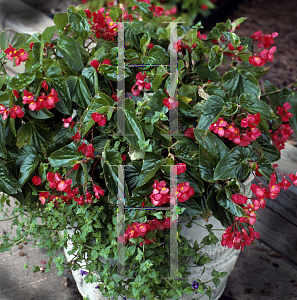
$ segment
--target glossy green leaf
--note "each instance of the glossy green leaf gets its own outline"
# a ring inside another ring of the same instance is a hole
[[[214,181],[214,174],[216,167],[219,162],[229,151],[228,147],[214,134],[210,132],[206,132],[203,130],[198,129],[194,129],[194,133],[196,138],[199,142],[199,148],[200,152],[199,155],[199,170],[202,178],[207,181]]]
[[[49,145],[53,142],[52,130],[46,123],[40,120],[33,120],[35,121],[30,121],[25,124],[22,125],[17,131],[17,146],[20,148],[24,146],[25,145],[30,145],[36,148],[37,151],[42,151],[46,149],[48,145]]]
[[[68,145],[67,145],[52,153],[51,154],[49,158],[49,162],[53,168],[64,166],[68,166],[73,164],[84,157],[84,155],[81,151],[79,152],[76,150],[78,149],[77,145],[73,142]]]
[[[260,170],[264,173],[267,179],[270,180],[272,174],[276,172],[275,171],[271,164],[267,158],[263,157],[257,162]]]
[[[256,144],[257,142],[263,151],[265,157],[271,162],[272,162],[276,161],[280,159],[280,154],[276,147],[277,146],[272,145],[268,136],[262,134],[262,136],[257,139]]]
[[[85,79],[81,74],[79,77],[71,76],[68,77],[66,81],[69,89],[70,94],[72,101],[76,102],[79,106],[85,109],[86,109],[91,102],[92,101],[92,97],[87,85]]]
[[[253,114],[260,113],[261,117],[271,121],[273,121],[277,119],[277,117],[271,108],[263,101],[249,94],[243,93],[239,98],[239,103],[243,109]]]
[[[17,194],[17,193],[22,192],[21,188],[18,182],[9,172],[5,165],[0,162],[0,191],[6,194],[10,195]]]
[[[56,48],[57,50],[57,55],[64,58],[69,68],[77,74],[81,73],[84,67],[84,63],[83,62],[81,53],[79,49],[78,44],[75,39],[66,37],[59,37]]]
[[[215,170],[214,175],[214,180],[225,180],[235,178],[239,180],[244,179],[248,175],[250,170],[249,165],[247,161],[250,157],[250,153],[249,149],[241,146],[236,146],[227,154],[219,161]]]
[[[230,213],[230,212],[218,204],[217,199],[217,192],[212,192],[209,196],[207,200],[207,204],[208,208],[212,211],[214,217],[220,221],[223,227],[224,226],[226,228],[232,225],[234,221],[234,215]]]
[[[201,208],[195,199],[191,198],[184,202],[178,202],[178,207],[182,208],[186,208],[184,212],[180,215],[183,216],[197,216],[197,215],[202,213],[202,209]]]
[[[135,104],[134,100],[128,98],[126,99],[125,100],[125,108],[121,107],[118,111],[115,118],[116,122],[120,125],[124,122],[126,127],[118,126],[118,128],[120,131],[125,137],[128,142],[132,144],[134,148],[139,149],[140,149],[140,147],[138,141],[145,141],[145,137],[141,126],[139,122],[136,117],[135,108]]]
[[[24,184],[35,170],[37,167],[39,163],[39,155],[36,153],[30,153],[25,159],[23,163],[21,164],[20,169],[20,174],[19,179],[18,181],[21,187],[24,185]]]
[[[217,95],[212,95],[207,99],[205,104],[203,108],[200,120],[198,124],[198,129],[206,130],[209,128],[210,124],[216,122],[224,110],[226,106],[225,102],[223,98]]]
[[[79,9],[76,10],[72,5],[70,8],[69,6],[67,10],[68,18],[69,22],[74,32],[79,36],[83,38],[87,38],[89,33],[90,28],[88,22],[85,12],[83,10]]]
[[[147,45],[149,45],[151,40],[151,38],[148,32],[146,32],[142,37],[140,41],[140,47],[143,54],[145,54],[147,51],[148,50]]]
[[[55,108],[62,113],[69,115],[71,115],[71,111],[72,107],[71,99],[68,87],[66,81],[59,68],[55,67],[48,68],[47,75],[50,80],[50,82],[53,87],[57,92],[60,100],[56,103]]]
[[[1,117],[0,122],[0,157],[6,159],[7,155],[7,151],[5,145],[5,123]]]
[[[11,79],[8,83],[7,88],[13,90],[13,89],[20,90],[25,88],[33,82],[36,76],[36,74],[34,73],[20,73]]]
[[[139,20],[127,23],[124,24],[125,42],[126,46],[128,44],[134,45],[132,46],[136,47],[136,50],[140,51],[140,38],[141,40],[140,34],[142,31],[144,26],[144,22],[138,21]]]
[[[243,93],[246,93],[251,95],[257,98],[260,95],[261,91],[257,80],[250,72],[243,70],[236,69],[232,69],[232,70],[223,75],[223,87],[229,95],[230,97],[234,97],[239,96]]]
[[[200,65],[196,64],[194,68],[194,72],[199,75],[203,78],[206,78],[210,80],[215,82],[219,82],[222,81],[222,77],[220,75],[217,70],[215,70],[211,71],[207,65]]]
[[[169,57],[169,55],[164,48],[158,45],[156,45],[151,49],[150,49],[147,55],[147,56],[142,57],[142,63],[145,64],[156,64],[160,65],[161,64],[165,65],[169,64],[170,55]]]
[[[210,71],[212,71],[214,70],[222,63],[223,59],[223,54],[219,49],[221,48],[217,45],[214,45],[211,49],[209,57],[208,66]]]
[[[241,217],[246,216],[245,212],[244,211],[240,206],[236,204],[230,199],[228,197],[226,193],[228,189],[229,188],[226,188],[218,192],[217,196],[217,200],[218,204],[235,216]]]
[[[53,19],[57,29],[61,31],[64,31],[64,29],[68,22],[68,18],[67,13],[59,13],[54,15],[54,19]]]
[[[148,103],[148,107],[149,105],[150,109],[144,109],[142,116],[142,118],[146,118],[144,117],[150,118],[154,116],[155,112],[156,111],[161,112],[164,106],[163,103],[163,99],[167,98],[168,97],[165,92],[164,90],[160,89],[156,91],[150,99]]]
[[[54,117],[54,115],[48,110],[44,108],[44,109],[37,111],[32,111],[29,109],[26,111],[28,114],[36,119],[48,119]]]

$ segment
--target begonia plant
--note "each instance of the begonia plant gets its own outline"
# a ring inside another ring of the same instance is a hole
[[[177,299],[183,295],[205,294],[211,297],[211,286],[198,278],[193,282],[162,278],[169,277],[169,249],[170,227],[175,221],[168,210],[154,210],[159,207],[168,208],[170,204],[172,173],[177,179],[175,190],[179,215],[189,221],[188,226],[201,216],[207,221],[212,214],[226,229],[220,242],[214,235],[212,224],[207,225],[208,235],[192,247],[184,236],[178,234],[178,275],[185,278],[189,273],[188,257],[195,257],[195,266],[203,266],[210,259],[198,252],[203,246],[219,243],[229,248],[242,249],[260,237],[254,230],[258,210],[265,208],[266,201],[273,201],[281,190],[297,184],[297,175],[278,173],[274,164],[292,133],[297,131],[296,96],[293,85],[281,90],[265,81],[265,91],[261,90],[258,80],[269,71],[264,66],[272,62],[277,51],[274,40],[279,34],[256,32],[249,37],[239,37],[234,31],[246,18],[219,23],[207,34],[203,33],[201,24],[190,27],[185,24],[177,25],[177,39],[173,44],[170,38],[171,22],[183,21],[164,15],[154,17],[155,8],[148,3],[134,0],[107,9],[102,8],[93,13],[83,7],[69,7],[66,13],[54,15],[54,26],[45,29],[43,33],[30,35],[3,31],[0,36],[0,73],[0,191],[16,199],[18,204],[11,216],[4,210],[10,201],[6,196],[1,198],[2,215],[10,219],[17,228],[15,238],[7,234],[1,236],[0,251],[6,251],[25,240],[31,241],[39,247],[47,249],[49,258],[44,271],[49,271],[53,261],[61,274],[67,268],[75,270],[84,268],[81,273],[87,283],[101,281],[98,287],[104,296],[143,299]],[[134,208],[125,211],[125,234],[118,237],[117,228],[119,166],[123,166],[124,176],[125,207]],[[119,63],[118,29],[124,25],[125,41],[125,93],[118,90]],[[125,244],[126,281],[118,276],[116,266],[104,263],[99,259],[117,259],[117,243]],[[172,97],[172,83],[170,77],[170,59],[173,52],[178,58],[177,97]],[[241,186],[251,175],[266,178],[268,183],[255,183],[250,186],[253,196],[248,198],[242,191]],[[69,241],[73,243],[74,260],[66,262],[64,256],[54,254]],[[8,61],[25,67],[25,72],[10,77],[6,71]],[[170,119],[174,111],[178,115],[177,132],[172,135]],[[225,272],[212,270],[212,283],[218,285]],[[258,47],[265,50],[254,51],[253,42],[257,42]],[[74,229],[74,235],[69,235],[67,229]],[[120,125],[118,120],[124,120],[124,129]],[[41,270],[37,265],[33,272]],[[87,256],[86,265],[81,263]]]

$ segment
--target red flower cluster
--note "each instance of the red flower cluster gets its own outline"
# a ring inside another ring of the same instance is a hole
[[[261,134],[260,130],[256,127],[260,121],[260,114],[258,113],[255,115],[249,115],[243,119],[241,123],[242,127],[251,127],[250,130],[244,130],[241,134],[239,129],[233,123],[229,125],[223,118],[219,118],[217,122],[210,124],[209,130],[217,134],[221,137],[227,138],[232,141],[236,144],[240,146],[245,146],[249,145],[251,141],[256,140]]]
[[[158,180],[155,180],[155,184],[154,182],[153,187],[154,188],[153,192],[150,196],[151,202],[154,205],[159,206],[168,202],[170,202],[170,191],[168,187],[166,187],[166,183],[167,182],[163,181],[158,182]],[[194,195],[195,191],[194,190],[189,184],[188,182],[184,182],[179,184],[176,188],[175,194],[177,195],[177,198],[179,202],[184,202]]]
[[[164,14],[167,16],[171,15],[175,15],[177,13],[177,9],[174,5],[170,10],[166,10]]]
[[[24,112],[23,112],[21,107],[17,105],[14,105],[14,107],[10,108],[7,107],[2,104],[0,104],[0,115],[3,115],[3,120],[7,119],[8,115],[13,119],[17,118],[15,117],[22,118],[24,116]]]
[[[153,16],[158,16],[156,17],[162,16],[164,12],[164,8],[160,6],[151,5],[149,8],[149,10],[153,12]]]
[[[23,101],[24,104],[29,104],[29,109],[32,111],[38,111],[45,108],[47,109],[51,109],[55,107],[55,103],[59,101],[57,92],[53,89],[52,89],[50,93],[46,96],[45,93],[41,93],[41,97],[40,95],[35,102],[33,93],[24,90]]]
[[[277,130],[273,131],[274,130],[269,130],[270,134],[271,132],[271,137],[275,145],[278,149],[279,151],[285,148],[285,144],[290,137],[292,135],[293,131],[289,124],[281,124]],[[289,121],[289,118],[292,118],[293,114],[288,112],[289,111],[287,110],[291,108],[290,103],[286,102],[283,107],[283,108],[278,106],[277,109],[277,113],[282,117],[282,121],[287,122]]]
[[[238,230],[239,224],[236,224],[237,222],[233,224],[233,225],[228,227],[222,237],[221,245],[230,248],[234,247],[235,249],[239,249],[243,250],[246,245],[251,245],[254,240],[260,238],[260,234],[258,232],[254,232],[254,229],[251,227],[249,227],[249,233],[243,228],[241,226],[241,231]]]
[[[9,60],[13,60],[15,57],[15,62],[17,66],[19,66],[21,62],[26,61],[28,58],[28,53],[23,49],[19,49],[18,51],[9,44],[8,43],[9,47],[5,50],[4,49],[4,53],[6,53]]]
[[[259,53],[253,56],[249,57],[249,63],[255,66],[261,67],[262,66],[267,63],[267,60],[271,62],[273,61],[274,55],[273,53],[276,51],[276,47],[275,46],[270,49],[269,50],[265,49]]]
[[[206,40],[207,39],[207,35],[199,33],[201,32],[199,31],[197,31],[197,37],[201,40]]]
[[[87,145],[83,142],[81,146],[79,146],[78,151],[78,152],[82,151],[82,152],[86,157],[90,157],[90,158],[94,159],[94,150],[95,150],[92,144]]]
[[[148,79],[147,75],[144,71],[143,75],[142,72],[139,72],[136,76],[136,82],[133,86],[131,90],[132,94],[132,95],[137,96],[140,94],[140,91],[145,89],[149,90],[151,87],[151,83],[144,81]],[[137,89],[135,89],[135,87],[137,84]]]
[[[175,100],[173,99],[175,98],[169,97],[164,99],[163,98],[163,102],[164,106],[165,106],[169,109],[173,109],[179,106],[179,102]]]
[[[159,230],[163,230],[166,228],[170,228],[170,218],[164,218],[164,222],[161,222],[157,219],[147,221],[147,223],[139,223],[135,222],[131,225],[128,225],[124,236],[125,240],[125,244],[129,239],[133,238],[136,238],[140,236],[144,236],[147,232],[155,230],[156,228]],[[145,244],[147,244],[151,243],[157,239],[149,240],[145,238]],[[140,244],[141,247],[143,243],[143,240]],[[121,242],[124,242],[123,238]]]
[[[289,122],[289,119],[292,118],[293,114],[287,111],[290,109],[291,109],[291,105],[287,102],[285,103],[284,103],[283,107],[277,106],[277,114],[281,116],[281,120],[284,122]]]
[[[64,122],[63,126],[66,128],[69,128],[69,124],[70,125],[72,129],[73,127],[75,124],[75,123],[72,118],[73,117],[70,117],[66,119],[63,118],[62,121]]]
[[[99,123],[97,124],[100,126],[104,126],[106,123],[106,116],[102,114],[97,113],[93,113],[91,116],[94,121]]]
[[[104,16],[103,14],[105,9],[105,7],[101,7],[97,12],[93,12],[93,24],[91,28],[95,33],[98,39],[102,38],[106,40],[113,41],[114,41],[114,36],[118,35],[117,34],[117,24],[113,22],[113,20],[109,16],[109,12],[107,11]],[[87,11],[87,15],[90,19],[90,15]]]
[[[174,41],[173,49],[175,49],[175,53],[179,52],[183,52],[183,49],[187,49],[190,52],[192,52],[192,49],[196,47],[196,43],[194,43],[191,47],[180,40],[181,41],[175,42]],[[198,37],[198,32],[197,35]],[[203,34],[202,36],[204,36]]]
[[[96,198],[99,199],[100,199],[100,196],[104,196],[105,193],[104,190],[102,190],[100,186],[94,185],[93,188],[95,195]]]
[[[91,61],[90,60],[90,65],[94,67],[96,70],[97,71],[99,66],[102,64],[110,65],[111,67],[111,63],[109,59],[105,59],[101,62],[103,63],[99,63],[99,61],[95,59]]]
[[[172,170],[175,175],[179,175],[185,172],[186,170],[186,164],[184,163],[178,163],[178,164],[173,166],[172,169]]]
[[[72,179],[62,179],[59,173],[52,174],[54,173],[50,172],[48,173],[47,174],[47,179],[49,182],[50,187],[54,189],[54,188],[58,190],[56,191],[60,191],[67,192],[71,190]]]
[[[278,36],[278,33],[276,32],[271,33],[273,34],[262,34],[262,32],[261,31],[257,31],[250,37],[254,40],[252,41],[258,41],[257,45],[259,49],[260,48],[269,48],[272,44],[276,43],[274,41],[274,38]]]
[[[194,132],[194,127],[191,127],[187,129],[184,131],[184,134],[188,137],[195,139]]]
[[[158,180],[155,180],[153,186],[154,189],[152,194],[150,196],[151,201],[153,205],[159,206],[166,203],[170,201],[170,193],[169,188],[166,187],[166,183],[167,182],[163,181],[158,182]]]

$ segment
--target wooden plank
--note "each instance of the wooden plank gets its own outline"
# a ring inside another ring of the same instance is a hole
[[[297,263],[297,226],[296,226],[284,218],[267,207],[268,208],[258,210],[258,218],[255,224],[255,230],[259,232],[261,236],[260,237],[261,240],[291,260],[295,263]]]

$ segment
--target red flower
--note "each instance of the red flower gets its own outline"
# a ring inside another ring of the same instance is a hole
[[[179,106],[179,102],[174,100],[174,99],[170,97],[168,98],[163,99],[163,103],[165,107],[166,106],[169,109],[173,109]]]
[[[184,183],[180,183],[177,187],[177,197],[179,202],[184,202],[188,200],[189,198],[193,196],[195,192],[193,188],[191,187],[190,186],[188,182],[182,182]]]
[[[8,112],[11,118],[13,119],[17,118],[15,117],[22,118],[24,116],[24,112],[23,112],[21,107],[17,105],[14,106],[14,107],[8,110]]]
[[[231,197],[233,202],[237,203],[238,204],[246,204],[248,198],[245,196],[238,193],[237,194],[233,194]]]
[[[197,37],[201,40],[206,40],[207,39],[207,35],[199,33],[201,32],[199,31],[197,31]]]
[[[4,49],[4,53],[8,54],[7,55],[7,57],[10,61],[11,60],[15,59],[13,58],[17,56],[17,52],[16,48],[14,48],[9,44],[8,43],[9,47],[5,50]]]
[[[261,56],[257,54],[257,55],[250,57],[249,58],[249,63],[255,66],[261,67],[262,66],[265,64],[266,64],[266,60],[261,57]]]
[[[256,196],[257,197],[261,198],[264,197],[265,193],[266,193],[266,189],[256,185],[257,184],[252,184],[250,188],[252,191]]]
[[[126,155],[125,154],[121,154],[122,161],[126,161]]]
[[[37,176],[33,176],[32,181],[34,185],[40,185],[41,183],[41,177]]]
[[[16,53],[17,55],[15,61],[16,65],[19,66],[21,62],[26,61],[28,57],[28,53],[23,49],[21,49]]]
[[[49,198],[50,194],[49,192],[40,192],[39,195],[39,199],[41,202],[41,204],[45,204],[46,199]]]
[[[86,195],[85,203],[88,204],[92,204],[93,202],[93,197],[91,193],[87,192]]]
[[[188,137],[195,139],[194,132],[194,127],[192,127],[188,128],[188,129],[184,131],[184,134]]]
[[[4,105],[0,104],[0,115],[3,115],[3,120],[6,120],[9,114],[7,109]]]
[[[76,141],[80,140],[81,136],[80,132],[79,131],[77,132],[76,133],[71,139],[76,140]]]
[[[43,88],[47,91],[48,90],[48,86],[45,80],[43,80],[42,84],[42,88]]]
[[[151,43],[147,45],[147,48],[152,49],[154,46],[155,45]]]
[[[17,90],[12,90],[13,94],[16,98],[19,98],[19,94]]]
[[[166,10],[165,13],[166,16],[173,15],[175,15],[177,13],[177,9],[174,5],[170,10]]]
[[[209,7],[205,4],[202,4],[201,7],[203,10],[207,10],[208,8]]]
[[[70,117],[66,119],[62,119],[63,123],[64,122],[63,126],[66,128],[70,127],[68,126],[70,125],[72,129],[75,123],[73,122],[71,117]]]
[[[66,179],[68,180],[63,180],[57,181],[57,184],[56,189],[59,191],[65,191],[66,189],[71,187],[72,181],[71,179]]]
[[[109,59],[104,59],[102,63],[103,64],[110,65],[111,66],[112,65]]]
[[[46,109],[50,109],[55,107],[55,103],[56,103],[61,99],[58,99],[58,93],[53,89],[52,89],[49,95],[46,97],[45,104],[44,104]]]
[[[91,116],[94,121],[99,123],[97,124],[100,126],[104,126],[106,123],[106,116],[98,113],[93,113]]]
[[[74,170],[80,169],[79,168],[81,164],[80,163],[76,163],[73,167],[73,171]]]
[[[88,9],[84,9],[84,11],[86,14],[87,18],[91,18],[92,16],[92,14],[90,10]]]
[[[94,67],[96,70],[97,71],[100,64],[99,64],[98,60],[92,60],[90,63],[90,65]]]
[[[179,175],[185,172],[186,170],[186,164],[184,163],[178,163],[178,164],[173,166],[172,169],[172,170],[175,175]]]
[[[156,179],[152,187],[154,188],[153,192],[150,196],[151,202],[153,205],[159,206],[168,202],[170,198],[169,192],[169,188],[166,187],[166,182],[164,181],[158,182]]]
[[[104,196],[105,193],[104,190],[102,190],[100,186],[94,185],[93,188],[95,195],[96,198],[99,199],[100,199],[100,196]]]
[[[150,9],[153,13],[153,16],[162,16],[162,15],[164,12],[164,8],[160,6],[151,5],[149,8],[149,11]]]

